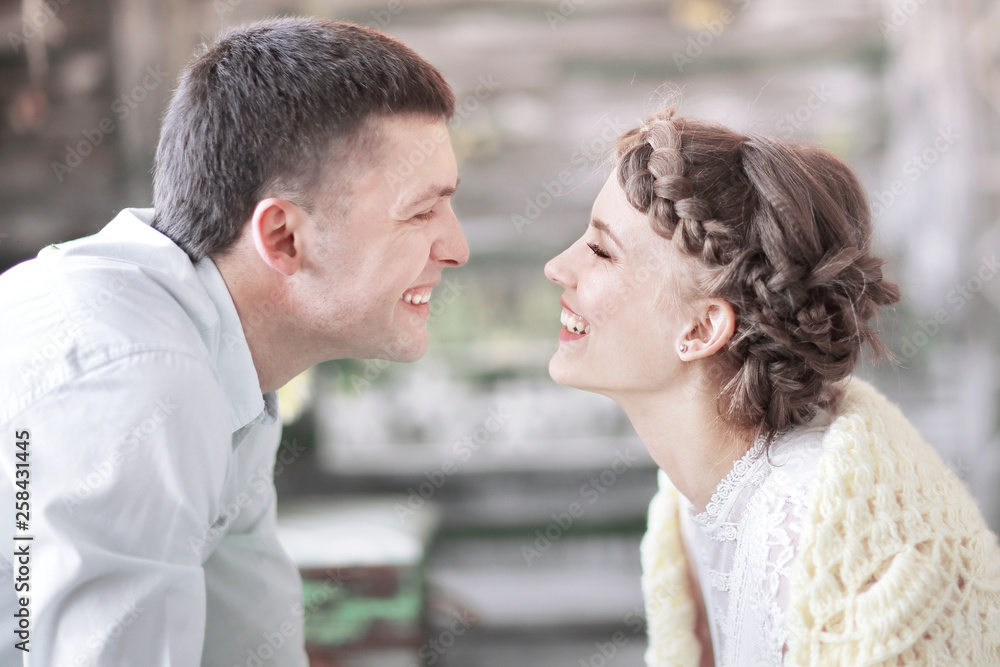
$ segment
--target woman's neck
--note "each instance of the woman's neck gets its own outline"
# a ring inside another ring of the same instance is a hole
[[[719,483],[731,470],[735,461],[742,457],[752,445],[755,436],[749,431],[737,429],[726,423],[718,413],[714,396],[707,392],[674,390],[651,394],[614,397],[627,414],[635,430],[657,464],[669,477],[678,490],[691,502],[697,512],[704,511]]]

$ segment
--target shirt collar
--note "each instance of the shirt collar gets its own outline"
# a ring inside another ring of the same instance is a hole
[[[219,269],[209,256],[194,263],[194,270],[218,315],[218,321],[201,332],[207,346],[214,357],[220,382],[230,407],[232,432],[236,432],[254,422],[269,424],[278,419],[276,391],[263,396],[260,390],[259,380],[241,322],[231,295]],[[151,224],[153,213],[151,209],[127,209],[128,213],[147,226]],[[184,252],[171,242],[179,253]],[[150,231],[160,234],[150,227]]]
[[[244,330],[228,288],[217,266],[209,256],[195,263],[195,269],[219,314],[219,331],[216,350],[216,362],[223,388],[229,401],[233,420],[232,425],[234,432],[261,417],[268,424],[276,418],[276,400],[266,400],[260,390],[259,379],[245,335]]]

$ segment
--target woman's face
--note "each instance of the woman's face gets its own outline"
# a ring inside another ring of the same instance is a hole
[[[681,290],[677,281],[683,280],[682,260],[670,242],[653,231],[646,215],[632,209],[613,172],[594,203],[590,223],[583,236],[545,266],[545,275],[562,287],[563,327],[559,333],[559,346],[549,365],[550,376],[558,383],[615,397],[623,393],[660,391],[675,381],[680,362],[676,352],[686,327],[679,303]]]

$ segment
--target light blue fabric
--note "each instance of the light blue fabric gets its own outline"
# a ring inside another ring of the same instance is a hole
[[[150,227],[152,209],[126,209],[97,234],[46,249],[0,276],[0,518],[9,528],[0,542],[0,665],[91,666],[96,665],[193,666],[275,665],[305,667],[300,577],[276,538],[273,466],[281,432],[275,395],[263,396],[233,300],[213,260],[206,258],[194,264],[174,242]],[[28,431],[30,518],[28,531],[14,529],[17,467],[16,433]],[[31,535],[30,548],[30,593],[13,593],[14,535]],[[14,616],[20,595],[30,596],[30,653],[15,649]]]

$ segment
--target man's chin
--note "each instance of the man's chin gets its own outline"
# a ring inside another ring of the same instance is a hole
[[[421,331],[414,335],[403,335],[398,338],[393,345],[389,346],[385,351],[386,353],[384,357],[390,361],[401,363],[412,363],[422,358],[427,351],[428,347],[428,340],[425,331]]]
[[[427,348],[426,344],[419,350],[408,351],[399,355],[391,360],[392,361],[400,363],[412,363],[422,358],[426,354]]]

